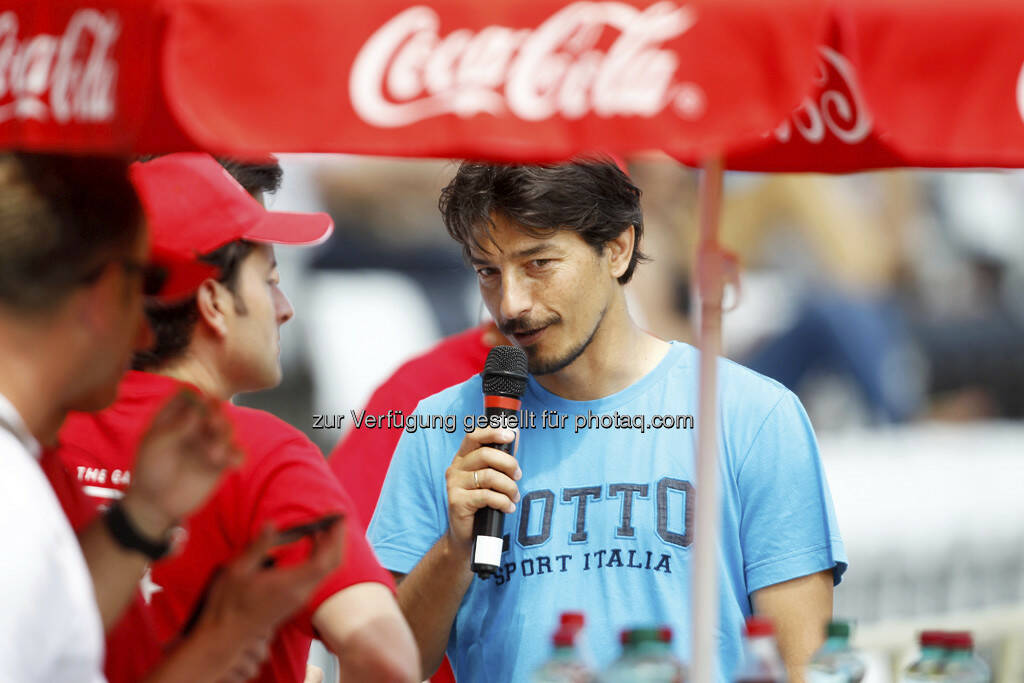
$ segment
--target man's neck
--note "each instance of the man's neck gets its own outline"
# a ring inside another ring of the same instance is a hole
[[[617,296],[588,347],[575,361],[561,371],[535,377],[538,383],[547,390],[566,399],[581,401],[600,399],[627,388],[653,370],[668,352],[670,344],[649,334],[637,326],[630,317],[626,308],[624,298]]]
[[[230,400],[234,394],[220,372],[210,363],[188,354],[183,358],[169,363],[152,372],[195,386],[204,395],[213,397],[223,400]]]
[[[58,431],[67,414],[63,400],[65,388],[60,380],[65,370],[58,359],[65,356],[54,355],[47,344],[44,338],[20,327],[0,324],[0,392],[14,407],[28,430],[39,443],[45,446],[55,443]]]

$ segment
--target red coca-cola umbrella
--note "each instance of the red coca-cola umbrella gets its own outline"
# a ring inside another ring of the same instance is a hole
[[[756,0],[616,1],[587,2],[496,0],[484,3],[437,0],[413,6],[403,0],[358,3],[333,0],[165,0],[157,3],[134,0],[63,1],[16,0],[0,13],[0,146],[98,152],[158,152],[196,148],[242,156],[270,152],[339,152],[407,156],[466,157],[535,161],[567,158],[581,152],[662,149],[674,154],[701,156],[753,138],[783,118],[808,90],[826,14],[819,0],[779,0],[768,7]]]
[[[912,0],[895,3],[888,0],[838,0],[831,5],[827,39],[819,46],[818,68],[813,89],[794,111],[748,146],[724,154],[726,169],[772,172],[810,172],[843,173],[891,167],[1024,167],[1024,24],[1024,3],[1001,0],[957,0],[941,3]],[[692,165],[700,164],[700,157],[688,156],[680,159]]]
[[[245,156],[270,151],[305,151],[537,161],[566,158],[579,152],[661,149],[678,158],[706,161],[699,267],[702,348],[697,507],[694,552],[694,680],[710,681],[714,671],[718,518],[714,359],[720,346],[721,284],[736,268],[716,243],[717,212],[722,168],[841,172],[889,166],[1024,165],[1021,92],[1022,7],[999,0],[954,0],[950,2],[851,0],[837,5],[829,38],[824,8],[814,0],[705,0],[650,2],[460,2],[441,0],[413,7],[393,0],[358,5],[337,0],[187,0],[96,2],[17,0],[0,13],[0,146],[96,152],[154,152],[199,148]]]

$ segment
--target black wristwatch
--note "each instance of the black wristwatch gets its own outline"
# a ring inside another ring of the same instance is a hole
[[[119,545],[123,548],[139,552],[154,561],[160,560],[168,554],[171,548],[171,533],[166,534],[164,538],[158,541],[151,540],[138,531],[126,514],[120,502],[116,500],[108,509],[104,515],[104,521],[108,529]]]

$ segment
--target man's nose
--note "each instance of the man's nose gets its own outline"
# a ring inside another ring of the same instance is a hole
[[[290,320],[294,317],[294,310],[289,300],[282,290],[275,288],[275,310],[277,315],[278,325],[282,325]]]
[[[532,292],[530,284],[526,279],[514,273],[507,273],[502,275],[502,286],[500,308],[501,317],[505,320],[514,320],[528,312],[532,307]]]

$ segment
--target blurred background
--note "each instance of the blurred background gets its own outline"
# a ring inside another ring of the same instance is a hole
[[[999,681],[1020,681],[1024,672],[1024,447],[1024,173],[889,171],[845,176],[728,173],[722,217],[722,243],[741,258],[741,292],[730,292],[724,323],[724,355],[786,384],[800,396],[816,428],[851,569],[836,592],[835,615],[857,620],[859,642],[873,657],[869,680],[890,680],[890,672],[911,654],[916,632],[926,627],[971,629]],[[335,218],[336,235],[316,250],[278,248],[282,285],[298,314],[282,331],[284,382],[275,390],[243,397],[242,402],[272,411],[304,431],[328,454],[344,433],[338,429],[313,429],[313,415],[360,411],[374,389],[408,358],[486,318],[473,275],[439,220],[437,194],[455,172],[455,163],[320,155],[283,155],[284,186],[267,204],[278,210],[326,210]],[[639,269],[628,289],[632,314],[641,325],[660,337],[696,343],[690,279],[696,236],[698,172],[666,159],[650,158],[630,164],[631,176],[644,193],[645,249],[655,260]]]

